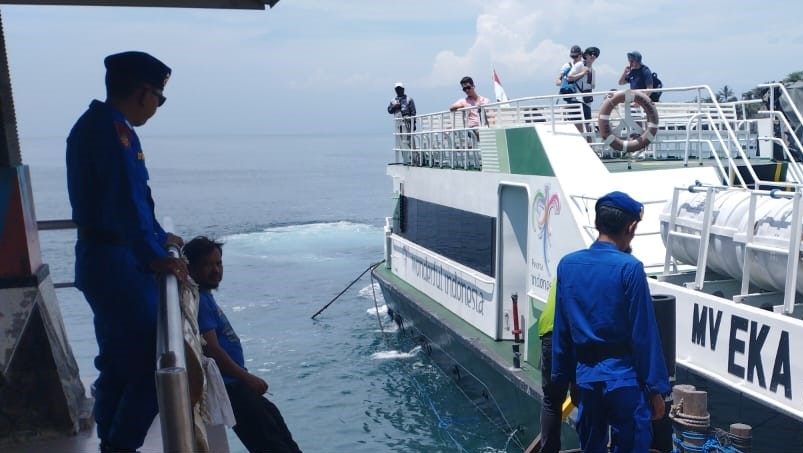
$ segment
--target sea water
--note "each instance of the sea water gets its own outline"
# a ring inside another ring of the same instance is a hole
[[[310,452],[516,452],[506,436],[484,418],[414,342],[391,324],[379,290],[366,274],[313,321],[310,317],[371,265],[382,259],[384,217],[392,210],[391,183],[384,166],[393,159],[390,136],[198,136],[164,137],[150,136],[145,127],[140,131],[158,218],[171,217],[177,233],[187,240],[202,234],[224,241],[224,278],[215,296],[242,340],[249,370],[270,383],[270,399],[278,405],[302,450]],[[37,219],[69,219],[70,209],[66,188],[64,138],[21,138],[24,163],[30,166]],[[97,351],[90,310],[79,291],[69,288],[57,291],[67,333],[82,376],[89,378],[97,374],[91,362]],[[43,259],[49,264],[54,282],[73,281],[75,231],[43,231],[40,236]],[[246,451],[231,430],[229,440],[233,453]]]

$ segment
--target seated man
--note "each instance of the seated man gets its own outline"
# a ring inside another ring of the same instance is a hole
[[[201,236],[195,238],[185,245],[183,251],[189,262],[189,273],[193,280],[199,285],[200,295],[198,320],[199,330],[206,343],[203,349],[205,355],[214,359],[222,375],[235,417],[236,423],[233,429],[245,446],[251,452],[296,453],[300,451],[276,406],[261,395],[268,391],[268,382],[248,372],[244,365],[243,349],[238,337],[225,315],[217,304],[211,291],[217,288],[222,278],[222,244]]]

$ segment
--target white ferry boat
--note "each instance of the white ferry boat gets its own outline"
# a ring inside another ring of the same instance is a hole
[[[589,94],[604,111],[584,121],[580,104],[567,104],[558,96],[531,97],[451,112],[439,112],[394,120],[394,161],[387,166],[396,207],[386,222],[385,263],[373,270],[394,319],[404,331],[415,336],[493,422],[525,446],[537,435],[541,394],[540,351],[537,323],[560,258],[595,241],[594,204],[597,198],[613,190],[624,191],[645,204],[645,213],[633,244],[633,253],[645,264],[653,297],[671,303],[669,312],[658,313],[659,323],[671,333],[664,340],[668,364],[678,383],[692,382],[711,391],[712,417],[725,423],[753,423],[755,445],[772,445],[773,437],[787,443],[765,451],[803,451],[799,435],[785,438],[777,432],[800,432],[803,415],[803,360],[791,351],[794,344],[803,345],[801,243],[803,168],[791,155],[803,146],[793,131],[803,120],[788,91],[782,84],[767,84],[767,100],[731,102],[699,101],[717,98],[709,86],[663,88],[664,97],[695,99],[689,102],[650,102],[630,91]],[[568,425],[563,429],[564,446],[576,443],[574,432]],[[468,114],[480,115],[482,126],[472,129],[466,127]]]

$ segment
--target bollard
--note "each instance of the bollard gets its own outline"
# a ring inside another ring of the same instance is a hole
[[[730,425],[730,430],[728,436],[734,447],[742,452],[747,453],[752,451],[752,427],[749,425],[741,423],[735,423]]]
[[[513,356],[513,367],[519,369],[517,368],[521,368],[520,357],[520,346],[517,342],[512,344]]]

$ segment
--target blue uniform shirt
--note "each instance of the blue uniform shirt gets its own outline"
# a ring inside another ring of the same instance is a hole
[[[215,330],[219,345],[230,357],[236,364],[245,369],[243,350],[239,338],[228,320],[226,316],[217,304],[211,292],[200,291],[198,320],[199,330],[201,334]],[[235,378],[223,374],[224,382],[228,384],[238,382]]]
[[[597,241],[588,249],[575,252],[564,257],[559,263],[557,273],[557,296],[553,338],[553,380],[575,382],[580,385],[606,381],[610,389],[626,386],[645,386],[649,393],[665,393],[670,391],[667,372],[663,356],[651,297],[642,263],[631,255],[621,251],[612,243]],[[577,349],[603,345],[624,345],[629,352],[605,358],[595,363],[584,363],[577,360]]]
[[[94,100],[74,126],[67,140],[66,160],[69,197],[72,207],[72,219],[78,226],[101,232],[105,235],[118,238],[132,251],[140,268],[146,271],[152,260],[168,255],[162,246],[168,236],[155,219],[153,202],[148,184],[149,177],[139,139],[134,130],[122,114],[109,104]]]

